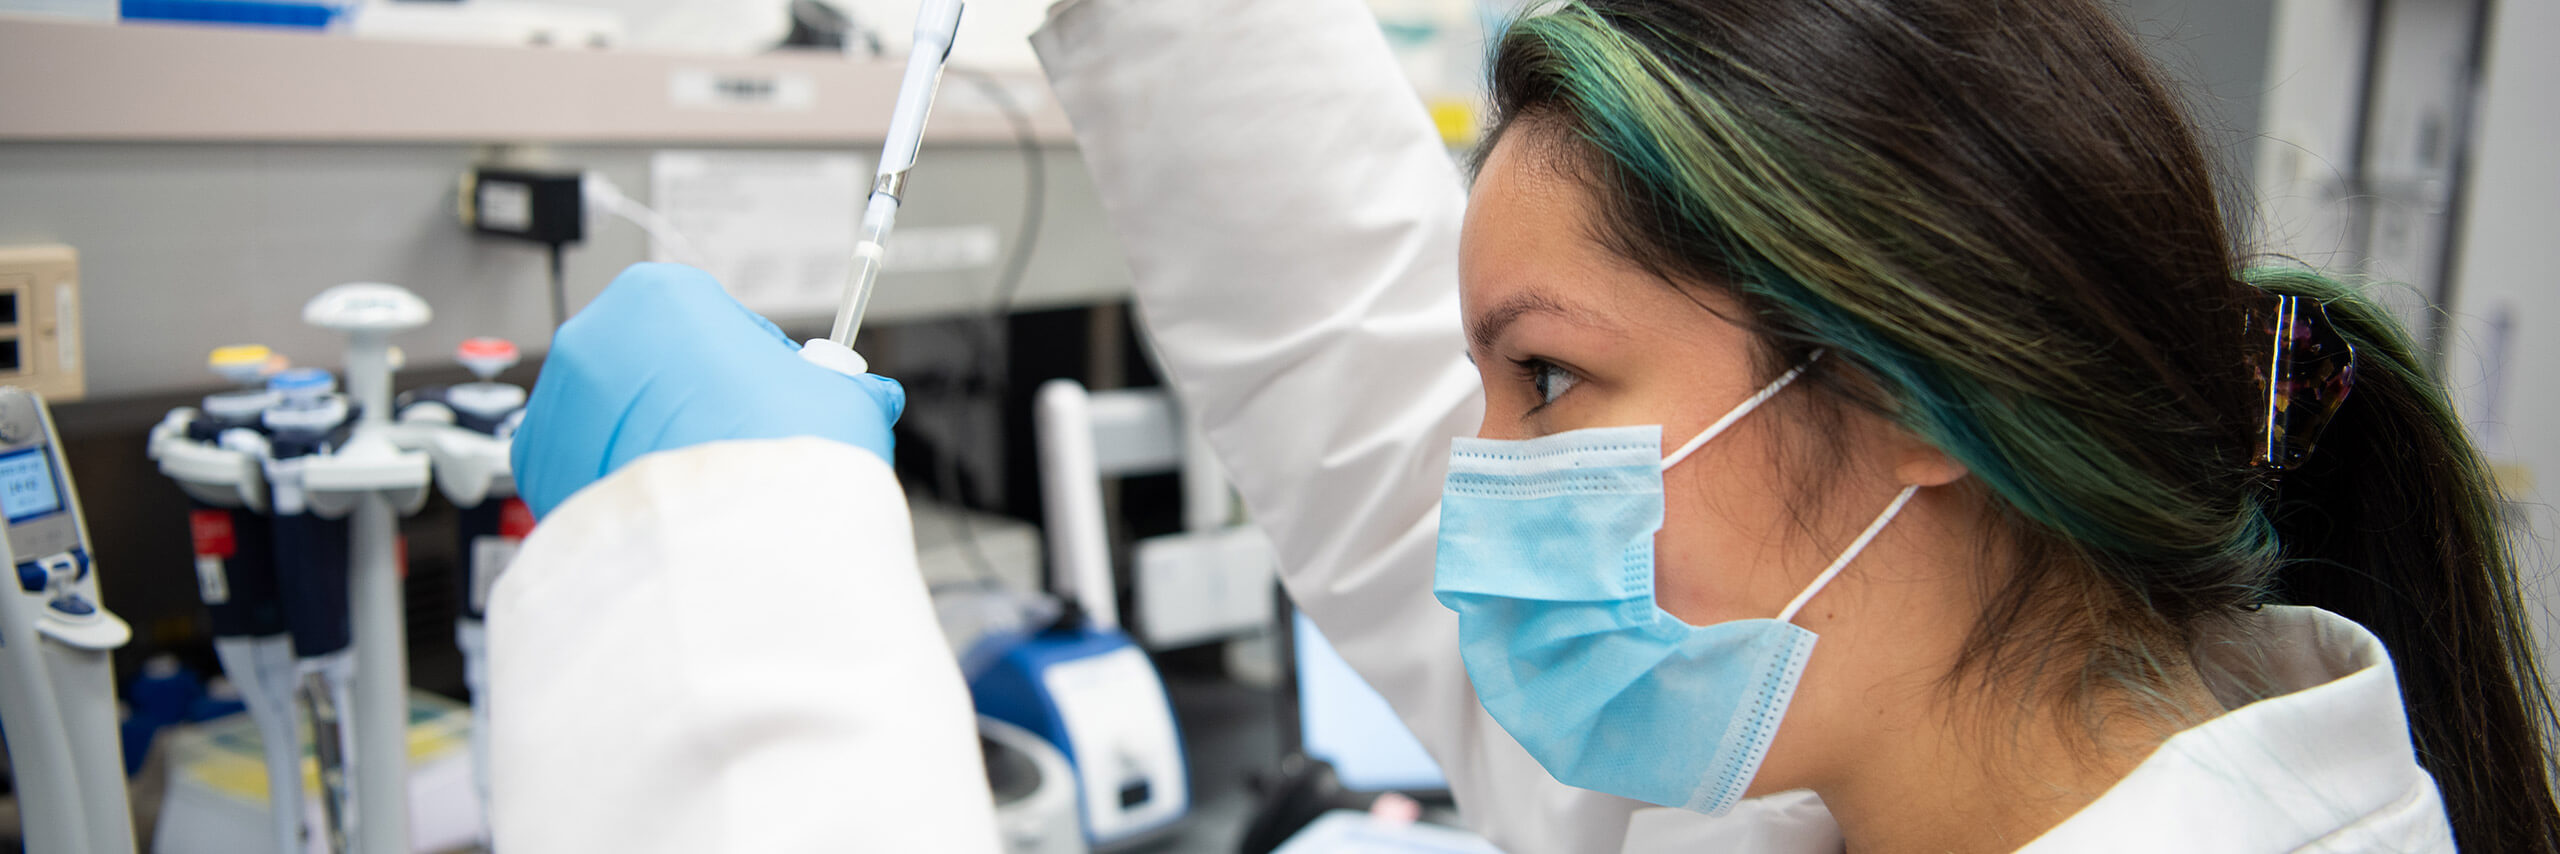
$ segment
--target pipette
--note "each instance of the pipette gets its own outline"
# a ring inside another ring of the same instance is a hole
[[[853,259],[853,267],[829,339],[808,341],[802,352],[810,361],[847,373],[862,373],[868,365],[851,350],[885,256],[885,246],[899,208],[908,171],[912,168],[941,75],[957,31],[964,3],[960,0],[924,0],[919,9],[912,48],[887,133],[872,194],[868,199]]]

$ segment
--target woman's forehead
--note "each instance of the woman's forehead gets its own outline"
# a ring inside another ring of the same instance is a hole
[[[1512,321],[1538,314],[1551,314],[1586,325],[1607,325],[1612,319],[1629,326],[1717,319],[1730,316],[1731,298],[1708,289],[1675,286],[1650,269],[1618,254],[1599,238],[1604,226],[1591,187],[1573,170],[1548,161],[1563,155],[1555,144],[1526,141],[1535,135],[1522,128],[1505,135],[1483,160],[1472,190],[1460,247],[1461,300],[1474,345],[1485,345]]]

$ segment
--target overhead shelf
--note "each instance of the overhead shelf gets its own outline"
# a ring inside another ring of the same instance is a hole
[[[0,141],[354,142],[835,144],[876,141],[884,135],[904,64],[896,59],[859,60],[827,55],[692,56],[599,50],[397,42],[326,33],[170,24],[121,24],[0,16]],[[993,96],[957,72],[946,78],[927,135],[928,142],[1011,142],[1017,137]],[[1037,73],[989,72],[1000,91],[1027,113],[1035,136],[1045,143],[1070,144],[1071,128]]]

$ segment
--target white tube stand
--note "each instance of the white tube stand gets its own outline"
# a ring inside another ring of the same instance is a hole
[[[106,656],[130,640],[130,627],[101,608],[84,617],[65,619],[46,614],[48,591],[29,595],[12,577],[8,591],[0,591],[0,670],[6,670],[6,685],[0,687],[0,712],[16,723],[6,726],[30,850],[99,854],[131,854],[135,849],[112,676]],[[45,570],[54,583],[71,585],[90,604],[97,605],[94,581],[69,581],[70,557],[47,558]],[[14,568],[14,557],[0,536],[0,558]]]
[[[402,854],[410,849],[407,816],[407,674],[404,647],[406,634],[396,554],[396,517],[388,500],[378,493],[365,495],[352,520],[350,540],[356,550],[351,563],[350,594],[353,642],[357,655],[350,719],[355,729],[356,775],[352,789],[356,806],[356,850],[368,854]]]
[[[356,672],[347,722],[355,732],[354,835],[351,849],[359,854],[406,854],[410,849],[406,794],[408,713],[405,629],[396,542],[398,517],[422,506],[430,478],[427,455],[400,449],[391,441],[389,334],[423,326],[432,316],[424,302],[398,286],[359,282],[330,288],[305,305],[304,321],[350,336],[345,375],[351,398],[362,409],[352,437],[340,452],[311,460],[304,477],[315,508],[325,515],[351,511],[350,607]]]
[[[48,627],[42,648],[56,695],[61,698],[64,728],[74,757],[80,764],[78,795],[86,822],[89,850],[98,854],[132,854],[136,848],[123,764],[123,749],[109,654],[129,640],[129,631],[119,622],[113,625],[82,627],[85,631],[57,634]]]
[[[1053,379],[1040,386],[1035,401],[1038,455],[1042,469],[1043,521],[1060,595],[1080,605],[1093,624],[1103,628],[1118,628],[1119,622],[1100,484],[1100,472],[1087,390],[1073,380]]]
[[[38,595],[23,592],[14,569],[16,562],[5,536],[0,536],[0,564],[11,568],[0,592],[0,680],[0,719],[4,719],[11,764],[27,850],[37,852],[88,852],[87,822],[61,820],[81,813],[73,750],[47,669],[38,627],[43,604]]]
[[[64,724],[64,736],[72,751],[90,851],[94,854],[134,854],[136,846],[110,655],[131,641],[131,628],[105,608],[94,567],[81,567],[70,554],[39,557],[56,583],[68,585],[68,591],[95,609],[85,617],[68,617],[26,598],[20,601],[43,615],[36,628],[45,638],[44,656]],[[32,392],[26,393],[36,401],[47,443],[57,450],[63,447],[49,412]],[[79,492],[67,472],[59,480],[65,505],[79,507]],[[83,517],[73,513],[78,525],[77,539],[84,549],[92,542]],[[0,566],[16,567],[15,555],[2,555]]]

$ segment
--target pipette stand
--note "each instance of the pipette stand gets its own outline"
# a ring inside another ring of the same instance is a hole
[[[325,519],[351,515],[350,599],[356,666],[350,723],[355,729],[353,797],[355,831],[352,850],[360,854],[407,854],[409,847],[407,804],[407,675],[404,621],[397,551],[397,519],[423,508],[430,479],[430,460],[426,454],[401,448],[392,440],[390,334],[424,326],[432,314],[424,302],[406,290],[389,284],[357,283],[330,288],[305,305],[305,322],[349,335],[345,373],[349,394],[360,409],[357,423],[344,449],[311,459],[304,473],[312,509]]]

